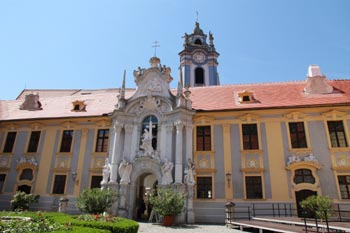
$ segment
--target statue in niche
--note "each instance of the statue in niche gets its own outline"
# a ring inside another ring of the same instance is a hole
[[[167,160],[166,160],[161,167],[162,179],[162,183],[163,185],[167,185],[173,183],[172,171],[173,167],[173,163]]]
[[[152,126],[152,121],[149,121],[148,129],[146,128],[145,127],[144,132],[141,138],[142,138],[142,143],[140,147],[143,151],[144,149],[144,156],[152,156],[154,151],[153,149],[152,142],[153,137],[152,134],[153,134],[152,130],[153,124]]]
[[[106,184],[107,184],[110,176],[110,167],[109,160],[107,157],[105,160],[105,163],[102,170],[102,178],[101,185]]]
[[[130,179],[132,168],[132,164],[128,162],[124,159],[123,159],[120,164],[118,169],[120,177],[121,177],[120,182],[120,184],[128,184],[130,183]]]
[[[195,168],[193,163],[191,159],[189,158],[188,158],[186,167],[184,172],[185,174],[184,179],[184,183],[187,184],[194,185],[195,183],[194,177],[195,173]]]

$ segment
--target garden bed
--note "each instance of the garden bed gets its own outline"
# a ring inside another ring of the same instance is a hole
[[[65,232],[81,232],[88,233],[92,232],[101,233],[137,233],[139,225],[135,221],[119,217],[98,215],[69,215],[61,213],[51,212],[31,212],[27,211],[23,212],[4,212],[0,212],[0,219],[4,219],[4,221],[0,221],[0,232],[10,233],[14,232],[18,233],[23,232],[52,232],[56,233]]]

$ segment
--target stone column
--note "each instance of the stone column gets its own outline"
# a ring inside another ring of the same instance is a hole
[[[124,147],[123,158],[127,158],[127,159],[130,163],[131,159],[131,155],[130,154],[131,150],[131,146],[133,139],[132,140],[132,135],[134,127],[133,125],[126,125],[124,126],[125,132]]]
[[[120,137],[122,126],[123,125],[115,124],[112,130],[113,134],[114,132],[114,137],[112,147],[112,155],[110,160],[111,166],[110,182],[112,183],[116,183],[117,182],[118,170],[118,161],[119,161],[121,156],[120,155]]]
[[[170,161],[171,161],[172,153],[172,145],[173,141],[172,143],[173,131],[173,125],[171,124],[166,126],[166,150],[165,157]]]
[[[167,126],[165,124],[161,124],[163,125],[159,128],[160,132],[160,137],[158,137],[158,142],[157,142],[160,146],[160,159],[161,161],[165,160],[167,147],[167,139],[166,141],[167,135]]]
[[[175,183],[182,183],[183,171],[182,157],[183,143],[183,134],[182,132],[184,124],[178,123],[176,125],[176,145],[175,164]]]
[[[191,159],[194,163],[193,152],[193,126],[191,125],[187,125],[185,126],[186,130],[186,160],[189,159]]]
[[[139,129],[140,127],[136,125],[135,126],[134,124],[133,129],[131,140],[130,155],[130,160],[133,161],[136,156],[136,151],[138,150],[137,146],[140,139],[138,135]]]

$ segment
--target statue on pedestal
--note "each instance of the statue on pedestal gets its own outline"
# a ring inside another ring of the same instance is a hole
[[[105,165],[103,167],[102,172],[102,176],[103,178],[101,182],[101,185],[107,184],[110,176],[110,167],[109,160],[107,157],[105,160]]]
[[[167,160],[166,160],[162,166],[161,165],[162,180],[162,184],[167,185],[173,183],[172,171],[173,167],[173,163]]]
[[[120,164],[119,167],[119,174],[121,178],[120,180],[120,184],[128,184],[130,183],[130,179],[132,168],[132,164],[128,162],[124,159],[123,159]]]
[[[184,182],[185,184],[189,184],[194,185],[195,183],[194,177],[195,173],[195,168],[193,163],[191,159],[189,158],[188,157],[187,164],[187,165],[184,172],[185,174],[184,178]]]

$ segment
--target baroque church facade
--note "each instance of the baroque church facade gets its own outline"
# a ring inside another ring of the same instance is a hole
[[[148,68],[139,68],[133,72],[136,88],[125,88],[125,72],[121,88],[115,89],[77,90],[25,90],[14,100],[0,100],[0,209],[9,209],[12,196],[18,190],[40,195],[40,201],[32,208],[48,211],[57,211],[60,197],[69,199],[67,212],[78,213],[75,202],[78,195],[85,188],[111,188],[118,192],[119,198],[112,208],[113,213],[130,218],[137,219],[144,215],[148,194],[158,187],[171,187],[187,194],[185,210],[178,218],[177,222],[208,222],[223,223],[225,219],[225,203],[234,201],[236,208],[260,204],[267,206],[276,204],[290,207],[297,213],[300,201],[311,195],[326,195],[343,208],[350,209],[350,149],[349,145],[350,111],[350,80],[328,80],[317,65],[309,66],[306,81],[234,85],[220,85],[218,70],[219,53],[215,50],[213,33],[205,34],[196,21],[193,33],[184,35],[183,49],[179,52],[180,66],[177,89],[171,89],[170,84],[173,80],[170,67],[161,64],[159,58],[152,57]]]

